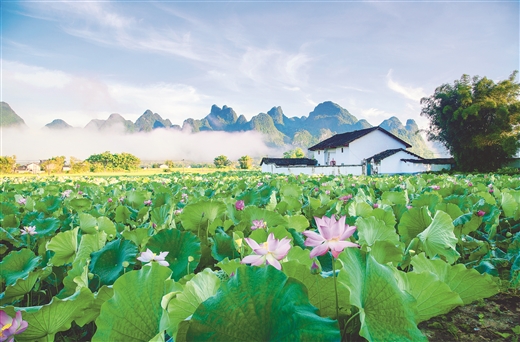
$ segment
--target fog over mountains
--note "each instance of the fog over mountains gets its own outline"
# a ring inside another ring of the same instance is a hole
[[[342,133],[372,127],[372,124],[363,119],[359,120],[346,109],[335,103],[328,101],[319,104],[306,116],[288,118],[281,107],[274,107],[265,113],[260,113],[249,120],[243,115],[238,115],[232,108],[225,105],[222,108],[216,105],[212,106],[209,114],[201,119],[188,118],[180,125],[174,124],[168,119],[164,119],[157,113],[147,110],[134,122],[127,120],[118,113],[111,114],[106,120],[93,119],[83,128],[75,128],[68,124],[62,119],[57,119],[46,125],[43,129],[55,132],[72,132],[93,133],[97,136],[115,134],[131,135],[137,133],[141,135],[147,133],[151,134],[156,131],[186,133],[206,133],[207,137],[209,132],[246,133],[256,132],[255,139],[260,135],[267,147],[281,149],[286,148],[302,147],[306,152],[306,148],[337,133]],[[432,153],[419,133],[419,129],[415,121],[410,118],[404,125],[397,117],[392,117],[382,122],[378,125],[413,145],[411,151],[425,157],[432,157]],[[7,103],[2,102],[2,119],[0,123],[3,127],[13,127],[22,128],[27,127],[24,120],[14,112]],[[251,141],[244,144],[254,143]]]

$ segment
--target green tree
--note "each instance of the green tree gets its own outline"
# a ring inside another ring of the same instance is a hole
[[[220,168],[224,168],[230,165],[231,163],[227,156],[223,155],[220,155],[214,159],[214,163],[215,167]]]
[[[89,162],[87,161],[83,161],[77,158],[71,156],[70,159],[71,168],[70,172],[73,173],[85,173],[90,171],[91,170],[91,166]]]
[[[305,153],[303,151],[299,146],[298,148],[284,152],[283,156],[285,157],[283,158],[303,158],[305,157]]]
[[[0,156],[0,173],[13,173],[16,166],[16,156],[12,155],[14,156]]]
[[[489,79],[476,76],[471,79],[467,74],[453,84],[444,84],[437,88],[432,96],[421,99],[422,109],[421,114],[429,119],[429,126],[427,133],[429,140],[439,142],[447,148],[455,159],[458,168],[462,171],[480,171],[485,172],[499,169],[507,159],[515,155],[520,147],[520,102],[518,97],[520,93],[520,84],[515,80],[518,72],[514,71],[508,79],[497,83]]]
[[[120,170],[134,170],[138,168],[140,164],[140,159],[133,155],[128,153],[124,152],[120,154],[111,154],[108,150],[105,153],[92,155],[85,160],[91,164],[91,171],[96,172],[103,170],[107,171]]]
[[[238,162],[239,162],[240,169],[251,169],[253,160],[250,156],[246,155],[239,158]]]
[[[59,173],[63,171],[63,169],[65,162],[66,158],[63,156],[56,156],[51,158],[44,161],[40,164],[43,169],[47,171],[48,174],[53,173]]]

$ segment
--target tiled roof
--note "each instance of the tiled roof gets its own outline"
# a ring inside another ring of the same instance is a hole
[[[377,163],[384,159],[397,153],[402,151],[406,153],[416,157],[420,159],[424,159],[418,155],[415,154],[402,148],[398,148],[400,149],[392,149],[381,152],[371,157],[367,158],[367,161],[371,161],[373,158],[376,163]]]
[[[313,166],[317,165],[317,160],[313,159],[305,158],[262,158],[260,165],[265,164],[274,164],[278,166],[301,166],[299,165],[308,166]]]
[[[312,151],[347,146],[353,141],[358,139],[376,130],[378,130],[397,140],[402,143],[407,147],[413,147],[409,144],[381,127],[377,126],[359,130],[345,133],[337,134],[309,148]]]

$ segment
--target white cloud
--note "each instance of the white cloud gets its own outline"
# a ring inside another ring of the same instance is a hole
[[[52,70],[9,61],[3,61],[3,100],[10,104],[13,108],[26,122],[30,126],[41,127],[59,117],[74,126],[83,127],[92,119],[106,119],[110,113],[116,112],[122,114],[126,119],[135,120],[147,109],[157,112],[165,119],[170,119],[172,123],[181,124],[186,117],[198,117],[207,110],[208,104],[204,102],[208,97],[201,94],[192,86],[184,84],[175,84],[162,82],[141,85],[127,84],[110,80],[73,75],[57,70]]]
[[[387,75],[387,86],[392,90],[404,96],[409,99],[419,102],[421,98],[426,96],[426,94],[423,89],[424,88],[418,87],[419,88],[407,87],[403,86],[393,80],[392,79],[392,69],[390,69]]]
[[[113,133],[106,134],[80,129],[65,130],[33,129],[24,130],[12,129],[3,129],[3,154],[8,155],[16,155],[18,161],[28,161],[45,159],[60,155],[85,159],[91,155],[109,151],[113,153],[127,152],[132,154],[144,161],[159,160],[187,160],[201,162],[212,162],[216,156],[223,154],[232,160],[236,160],[242,156],[247,155],[254,157],[260,157],[270,154],[275,154],[274,150],[267,147],[260,133],[251,131],[230,133],[226,132],[205,132],[193,133],[160,129],[152,132],[131,134]],[[21,142],[20,135],[23,135],[23,143],[6,143],[9,142]]]

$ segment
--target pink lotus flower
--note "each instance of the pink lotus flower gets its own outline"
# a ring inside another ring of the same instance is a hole
[[[373,206],[374,210],[376,208],[379,208],[379,204],[378,203],[374,203]]]
[[[485,215],[486,213],[482,210],[480,210],[476,212],[477,216],[481,217]]]
[[[112,198],[108,198],[107,201],[108,203],[112,203],[113,202]]]
[[[78,194],[81,195],[84,193],[82,191],[78,191]]]
[[[26,200],[25,198],[22,198],[18,199],[17,203],[21,205],[25,205],[26,204]]]
[[[473,185],[473,183],[472,182],[468,182],[467,186],[472,187]]]
[[[330,195],[330,191],[328,190],[326,190],[325,193],[326,195]]]
[[[440,186],[436,185],[432,185],[431,188],[431,189],[436,190],[440,190]]]
[[[27,322],[22,320],[22,311],[16,311],[14,319],[7,314],[7,313],[0,309],[0,340],[1,342],[5,341],[12,342],[14,341],[14,335],[19,334],[26,330],[28,326]]]
[[[351,194],[347,194],[349,195],[346,195],[339,197],[339,200],[343,201],[345,203],[353,197]]]
[[[165,261],[165,257],[170,253],[168,252],[160,252],[158,256],[155,252],[154,254],[150,249],[145,250],[147,251],[141,253],[141,255],[136,259],[144,263],[149,263],[153,261],[155,261],[161,265],[164,266],[169,266],[169,262]]]
[[[253,226],[251,226],[251,230],[262,229],[263,229],[267,228],[267,223],[262,220],[264,219],[260,219],[260,220],[252,220]]]
[[[151,199],[149,200],[145,200],[144,203],[145,206],[150,206],[152,204],[152,200]]]
[[[62,197],[63,198],[69,197],[72,192],[73,191],[69,189],[64,191],[63,190]]]
[[[237,201],[236,201],[235,205],[235,209],[239,211],[240,211],[244,210],[245,204],[243,200],[239,200]]]
[[[122,203],[125,199],[125,197],[123,196],[119,198],[119,202],[121,202]]]
[[[283,239],[279,240],[275,238],[273,233],[270,233],[266,242],[260,245],[257,242],[250,238],[245,238],[245,240],[253,250],[254,254],[245,257],[241,263],[246,264],[251,264],[257,266],[265,264],[271,265],[281,271],[281,263],[278,261],[284,259],[291,247],[290,243],[290,239],[284,237]]]
[[[21,231],[21,235],[27,235],[27,234],[32,236],[33,235],[37,234],[35,226],[25,226],[27,227],[22,227],[24,228],[19,231]]]
[[[313,258],[317,256],[326,254],[330,250],[335,259],[346,247],[360,247],[359,245],[346,240],[353,234],[357,227],[346,225],[345,222],[346,216],[341,217],[337,222],[334,216],[330,218],[325,216],[322,218],[314,217],[320,234],[312,231],[304,231],[303,233],[307,238],[305,242],[305,246],[315,247],[310,253],[310,257]]]
[[[178,216],[179,215],[182,213],[182,209],[178,209],[174,211],[174,215]]]
[[[260,187],[264,184],[262,182],[258,182],[257,185],[257,187]]]

